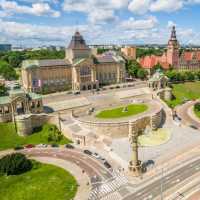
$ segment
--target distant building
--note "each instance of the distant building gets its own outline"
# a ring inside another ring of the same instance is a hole
[[[93,54],[92,50],[88,46],[83,38],[78,31],[76,32],[71,41],[66,51],[65,59],[43,60],[25,60],[22,64],[22,80],[23,86],[27,91],[36,92],[54,92],[59,91],[68,90],[72,89],[73,91],[86,90],[97,89],[101,85],[111,84],[123,82],[125,79],[125,64],[123,59],[119,56],[111,54],[105,54],[99,55]]]
[[[12,47],[12,45],[10,44],[0,44],[0,52],[7,51],[11,51]]]
[[[195,50],[193,51],[183,51],[181,55],[179,54],[180,46],[178,40],[177,41],[175,26],[173,26],[170,39],[169,39],[167,47],[167,51],[161,56],[152,55],[143,57],[144,58],[139,59],[139,62],[143,68],[147,69],[150,72],[152,72],[155,65],[159,63],[163,68],[164,69],[168,69],[171,67],[178,70],[200,70],[200,51]]]
[[[133,60],[137,59],[136,58],[136,47],[126,46],[128,47],[121,48],[121,52],[123,55],[124,56],[128,59]]]

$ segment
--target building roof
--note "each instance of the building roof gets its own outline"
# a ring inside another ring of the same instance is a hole
[[[199,61],[200,61],[200,51],[193,51],[191,52],[183,52],[182,57],[184,60],[185,61],[193,61],[191,60],[195,59]]]
[[[89,48],[81,34],[77,31],[72,37],[72,38],[68,47],[68,49],[73,49],[83,50],[87,50],[91,49]]]
[[[42,97],[41,95],[34,93],[27,93],[22,89],[13,89],[15,90],[11,90],[9,91],[9,95],[0,97],[0,105],[10,104],[11,103],[13,99],[13,94],[16,97],[21,96],[22,96],[22,94],[24,99],[25,97],[31,100],[41,99]]]
[[[99,55],[98,55],[95,57],[98,63],[117,63],[124,62],[124,59],[120,56],[119,56],[114,52],[110,51],[103,54]]]
[[[169,65],[170,67],[169,63],[168,63],[163,60],[165,60],[163,56],[159,56],[151,55],[152,56],[148,56],[142,57],[139,61],[140,65],[145,69],[152,69],[155,65],[159,64],[165,69],[169,69]]]
[[[22,64],[22,68],[26,69],[28,68],[43,67],[47,67],[62,66],[70,66],[70,62],[68,60],[64,59],[46,59],[44,60],[24,60]]]

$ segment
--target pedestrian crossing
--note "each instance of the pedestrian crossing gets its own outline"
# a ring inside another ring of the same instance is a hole
[[[117,172],[113,172],[113,177],[110,179],[104,182],[103,182],[94,188],[91,192],[88,200],[102,200],[102,198],[106,200],[114,200],[116,199],[112,198],[111,193],[115,192],[117,190],[128,183],[128,182],[127,178],[123,175]],[[109,197],[110,195],[111,197],[110,199]],[[108,198],[106,199],[107,196]],[[115,198],[118,199],[120,198]]]

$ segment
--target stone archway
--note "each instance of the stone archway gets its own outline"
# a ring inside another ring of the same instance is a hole
[[[27,101],[25,97],[20,97],[22,96],[18,97],[17,97],[13,99],[11,104],[13,108],[13,112],[19,114],[17,115],[26,114],[28,111]]]

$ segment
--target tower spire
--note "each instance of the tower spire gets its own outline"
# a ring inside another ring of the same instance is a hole
[[[171,34],[171,38],[169,39],[173,40],[177,40],[176,33],[176,29],[174,25],[172,28]]]

